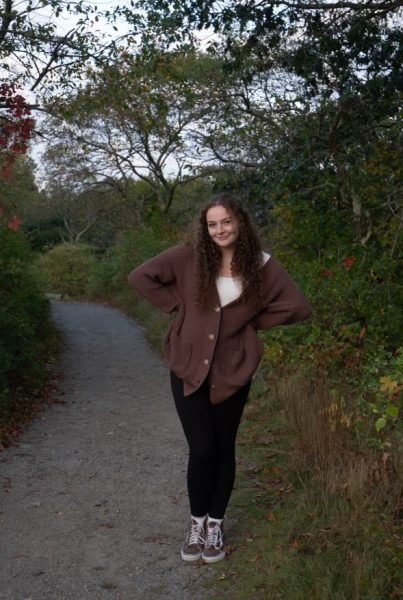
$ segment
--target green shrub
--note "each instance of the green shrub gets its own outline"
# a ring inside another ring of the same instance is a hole
[[[94,266],[93,266],[87,287],[87,292],[90,299],[111,299],[115,293],[119,291],[116,281],[117,270],[116,259],[114,256],[108,256],[103,259],[98,260]]]
[[[4,426],[5,422],[18,410],[18,405],[23,395],[33,397],[47,380],[46,364],[53,346],[49,341],[55,339],[55,332],[50,317],[50,307],[41,290],[32,266],[33,256],[22,234],[14,232],[4,227],[0,227],[0,286],[1,294],[0,317],[0,426]]]
[[[93,249],[89,245],[64,243],[53,248],[38,259],[38,267],[42,271],[46,287],[46,291],[54,293],[59,293],[66,296],[77,299],[86,297],[90,279],[97,262]]]
[[[138,229],[125,232],[114,249],[116,259],[118,279],[126,284],[127,276],[131,270],[145,261],[179,242],[180,235],[177,229],[169,224],[162,215],[154,215],[150,223]]]

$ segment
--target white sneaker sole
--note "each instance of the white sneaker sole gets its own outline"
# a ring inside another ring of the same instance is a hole
[[[202,553],[202,558],[203,562],[208,563],[212,563],[220,561],[226,558],[226,552],[224,552],[219,555],[215,556],[204,556]]]
[[[190,562],[193,561],[200,560],[202,557],[202,553],[193,555],[189,555],[182,552],[184,551],[181,551],[181,556],[182,560]]]

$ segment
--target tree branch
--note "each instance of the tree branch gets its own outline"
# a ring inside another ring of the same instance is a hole
[[[48,62],[42,70],[42,71],[31,88],[31,91],[34,91],[48,73],[53,63],[58,59],[58,55],[60,48],[64,46],[69,38],[76,30],[72,29],[62,38],[57,42],[51,54]]]
[[[346,1],[342,0],[334,2],[316,2],[300,0],[301,1],[293,1],[281,0],[273,3],[277,6],[285,6],[288,8],[292,8],[304,10],[318,10],[325,11],[337,9],[349,9],[355,11],[369,10],[375,13],[379,11],[383,13],[392,11],[402,6],[402,0],[382,0],[379,2],[375,2],[372,0],[368,0],[368,2],[362,2]]]
[[[12,11],[12,0],[5,0],[5,6],[4,11],[2,15],[2,23],[0,29],[0,46],[4,40],[7,33],[10,25],[14,18],[15,18]]]

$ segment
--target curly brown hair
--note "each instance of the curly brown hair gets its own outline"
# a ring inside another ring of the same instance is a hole
[[[243,290],[242,300],[246,302],[251,300],[257,308],[263,306],[263,286],[261,270],[262,264],[262,250],[260,240],[247,212],[241,205],[239,198],[230,192],[223,192],[213,196],[210,201],[200,212],[196,226],[196,232],[192,244],[195,251],[196,270],[198,280],[197,301],[201,307],[207,308],[212,297],[211,293],[220,269],[221,259],[221,253],[220,249],[211,238],[208,231],[206,215],[209,209],[215,206],[221,206],[227,209],[237,219],[239,227],[239,233],[236,243],[234,255],[231,264],[231,270],[234,277],[238,277],[241,281]]]

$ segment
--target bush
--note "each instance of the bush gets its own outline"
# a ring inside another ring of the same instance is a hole
[[[29,240],[31,248],[36,252],[42,252],[52,247],[61,243],[62,237],[65,232],[65,227],[62,218],[55,218],[53,219],[49,219],[45,221],[31,221],[23,225],[23,230]]]
[[[88,287],[92,272],[95,268],[97,261],[92,247],[82,244],[78,244],[64,243],[53,248],[38,259],[38,266],[43,275],[47,292],[58,293],[77,299],[86,298]]]
[[[126,285],[127,276],[131,270],[145,261],[179,242],[179,233],[177,229],[166,221],[162,215],[156,213],[150,220],[148,224],[135,230],[125,232],[122,236],[115,248],[115,253],[117,265],[117,271],[121,281]]]
[[[123,308],[130,311],[134,299],[134,295],[127,282],[127,276],[135,267],[147,260],[179,242],[179,235],[176,228],[164,220],[163,216],[157,214],[149,217],[147,225],[123,232],[117,242],[103,259],[99,260],[92,270],[91,277],[87,289],[89,297],[97,299],[111,299],[115,301]]]
[[[47,379],[46,363],[53,346],[49,341],[55,338],[55,332],[50,317],[50,307],[41,290],[32,268],[33,257],[23,235],[0,226],[0,287],[2,301],[0,307],[0,425],[4,427],[5,422],[11,418],[19,409],[18,405],[23,395],[28,395],[32,398],[44,384]]]
[[[112,255],[99,260],[93,267],[90,278],[88,282],[87,291],[89,298],[97,300],[102,299],[113,299],[114,294],[119,291],[116,280],[117,272],[116,258]]]

